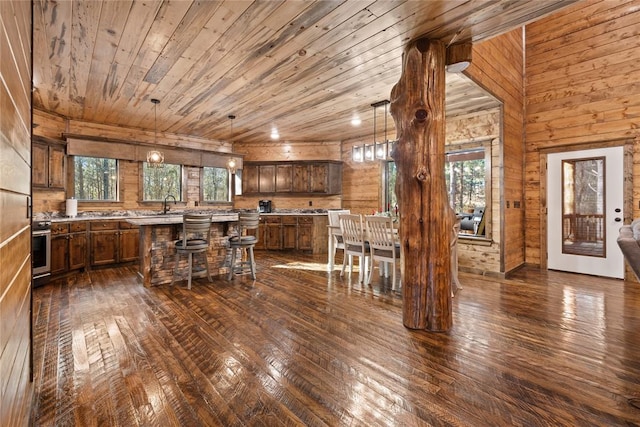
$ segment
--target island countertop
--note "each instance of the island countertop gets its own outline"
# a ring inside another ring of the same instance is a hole
[[[168,214],[170,215],[162,215],[132,218],[125,218],[126,221],[132,224],[140,226],[159,225],[183,224],[183,214],[175,215]],[[238,213],[214,214],[212,216],[212,223],[225,223],[238,221]]]

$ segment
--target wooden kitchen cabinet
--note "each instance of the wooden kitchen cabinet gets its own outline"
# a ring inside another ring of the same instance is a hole
[[[342,163],[338,161],[328,161],[293,161],[271,162],[244,162],[244,172],[243,193],[247,195],[254,194],[268,194],[327,195],[340,194],[342,190]]]
[[[292,192],[297,193],[309,193],[309,165],[305,164],[294,164],[292,168]]]
[[[56,275],[63,274],[72,271],[79,270],[86,267],[87,251],[87,243],[86,222],[63,222],[52,224],[51,255],[51,274]]]
[[[65,189],[65,146],[54,142],[33,141],[32,148],[32,185],[36,187],[58,189]]]
[[[91,267],[118,263],[118,225],[117,221],[92,221],[90,224],[90,247]]]
[[[298,217],[294,216],[282,216],[282,249],[297,249],[298,229]]]
[[[243,193],[259,193],[259,166],[248,164],[243,165],[243,182],[242,180],[243,188]]]
[[[267,216],[265,222],[265,245],[266,249],[276,249],[274,250],[282,249],[282,231],[281,216]]]
[[[313,250],[313,230],[314,218],[307,216],[298,216],[297,239],[296,244],[298,250]]]
[[[342,178],[342,166],[335,163],[323,163],[321,164],[314,164],[310,165],[310,170],[309,174],[310,178],[310,193],[337,194],[341,192]]]
[[[283,192],[287,193],[292,191],[292,164],[286,164],[284,165],[276,165],[276,192]]]
[[[51,233],[50,272],[52,276],[62,274],[68,272],[68,265],[67,261],[68,257],[68,223],[53,223],[51,227]]]
[[[136,261],[139,257],[139,229],[136,227],[124,221],[92,221],[90,224],[91,266],[100,266],[132,261]]]
[[[293,250],[310,251],[315,254],[326,253],[327,249],[327,235],[328,217],[325,215],[265,215],[261,217],[260,222],[264,228],[264,244],[259,248],[257,244],[255,249],[280,250]]]
[[[139,234],[139,227],[124,221],[119,221],[119,251],[118,262],[136,261],[139,257],[139,243],[140,239]]]
[[[276,169],[275,165],[260,165],[259,168],[259,193],[275,193],[275,185]]]

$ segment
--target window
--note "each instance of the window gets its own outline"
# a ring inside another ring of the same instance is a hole
[[[118,197],[118,175],[117,160],[113,159],[105,158],[74,156],[74,194],[76,199],[88,201],[117,201]]]
[[[475,207],[486,207],[486,199],[485,195],[486,179],[485,150],[481,148],[467,151],[460,151],[447,153],[445,164],[445,175],[449,196],[451,206],[456,213],[473,212]]]
[[[160,166],[153,166],[146,162],[143,162],[143,201],[163,201],[167,195],[172,195],[178,201],[182,201],[181,194],[181,188],[182,174],[181,165],[169,164],[164,164]]]
[[[217,167],[203,167],[202,192],[202,197],[204,202],[230,202],[230,175],[228,169]]]
[[[447,153],[445,161],[445,177],[451,206],[458,215],[465,214],[471,219],[471,223],[475,224],[471,213],[482,213],[475,221],[482,220],[487,207],[490,203],[485,190],[490,189],[489,158],[490,153],[489,144],[484,147],[469,149]],[[383,209],[396,215],[397,198],[395,193],[396,175],[396,167],[395,162],[389,161],[384,163],[382,182],[383,182],[382,195],[385,204]],[[477,236],[483,236],[487,235],[484,226],[473,229]],[[489,219],[484,219],[483,224]]]
[[[384,200],[385,206],[383,210],[391,212],[394,214],[397,214],[397,199],[395,191],[396,177],[396,166],[394,161],[386,161],[383,173],[384,174],[383,179],[385,189],[384,190],[384,197],[381,199]]]

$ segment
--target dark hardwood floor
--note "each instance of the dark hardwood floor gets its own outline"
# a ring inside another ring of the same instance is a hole
[[[448,334],[408,330],[402,326],[401,294],[391,289],[389,280],[375,276],[372,286],[358,285],[357,276],[340,278],[339,271],[326,272],[326,258],[260,251],[257,282],[244,275],[230,282],[221,277],[212,283],[199,278],[189,292],[183,282],[174,287],[143,288],[137,281],[134,267],[114,268],[79,274],[75,279],[56,282],[34,290],[35,390],[32,424],[39,426],[299,426],[410,426],[433,425],[470,426],[593,426],[640,425],[640,409],[633,405],[640,396],[640,284],[564,273],[523,269],[508,281],[460,273],[463,288],[454,299],[454,326]]]

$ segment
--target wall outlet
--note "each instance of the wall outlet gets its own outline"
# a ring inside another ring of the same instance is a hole
[[[309,203],[310,208],[313,204],[313,201],[310,200]]]

